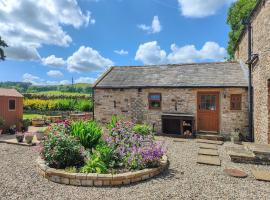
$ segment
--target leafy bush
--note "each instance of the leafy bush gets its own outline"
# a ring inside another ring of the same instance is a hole
[[[134,124],[133,130],[134,132],[139,134],[146,135],[150,135],[148,134],[152,133],[152,129],[151,126],[144,124],[136,124],[135,126]]]
[[[228,12],[227,20],[227,24],[230,26],[231,30],[229,33],[229,39],[227,49],[228,54],[230,59],[233,59],[234,57],[234,49],[238,39],[241,33],[244,28],[244,25],[242,24],[242,20],[247,19],[250,14],[251,11],[255,6],[257,2],[256,0],[239,0],[232,4]]]
[[[84,149],[80,143],[79,141],[78,141],[73,137],[69,135],[65,134],[65,132],[63,128],[63,125],[54,125],[50,130],[50,131],[47,138],[43,141],[41,145],[40,152],[41,155],[44,159],[51,167],[64,169],[64,168],[72,166],[82,166],[84,162]]]
[[[77,122],[72,122],[70,126],[70,134],[78,138],[79,138],[81,144],[86,148],[91,149],[97,145],[100,139],[102,134],[102,130],[97,124],[95,121],[75,121]]]
[[[96,154],[98,154],[102,161],[108,166],[112,166],[114,165],[113,160],[113,149],[105,142],[100,142],[96,147],[95,152],[96,150]]]
[[[119,120],[119,118],[115,115],[113,115],[109,123],[107,124],[107,128],[111,131],[116,125]]]
[[[89,160],[87,160],[85,165],[81,168],[80,172],[85,173],[107,173],[108,171],[108,169],[104,161],[102,161],[101,157],[96,153],[94,153]]]

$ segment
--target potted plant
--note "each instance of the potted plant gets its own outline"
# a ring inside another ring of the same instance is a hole
[[[26,132],[24,136],[25,140],[27,144],[31,144],[33,140],[34,135],[32,134],[34,133]]]
[[[16,125],[11,125],[13,126],[10,126],[9,130],[9,134],[14,135],[16,132]]]
[[[41,129],[37,130],[36,134],[35,134],[38,141],[40,141],[44,139],[45,133],[45,129],[43,128],[39,128]]]
[[[2,134],[4,125],[5,123],[4,119],[1,117],[0,118],[0,136]]]
[[[15,136],[17,140],[18,144],[19,143],[23,142],[24,136],[25,135],[21,132],[17,132]]]
[[[28,127],[29,127],[31,123],[30,119],[23,119],[22,122],[22,129],[21,127],[22,131],[23,132],[24,132],[28,131]]]
[[[237,128],[234,130],[235,131],[231,133],[231,142],[234,143],[239,143],[239,136],[240,130],[241,129]]]

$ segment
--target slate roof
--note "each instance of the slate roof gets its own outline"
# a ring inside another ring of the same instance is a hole
[[[195,63],[191,64],[157,65],[142,66],[112,67],[94,84],[94,88],[122,88],[155,87],[247,87],[248,83],[245,66],[241,66],[238,62],[219,62],[217,63]]]
[[[12,89],[0,88],[0,98],[1,96],[16,97],[23,97],[23,95],[19,93],[16,89]]]

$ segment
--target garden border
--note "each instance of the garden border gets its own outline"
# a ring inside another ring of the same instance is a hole
[[[156,168],[149,168],[137,171],[118,174],[106,174],[90,173],[86,174],[82,173],[68,173],[63,170],[51,168],[47,166],[44,160],[40,156],[37,160],[37,169],[39,174],[50,181],[62,184],[80,186],[113,186],[126,185],[149,179],[157,175],[166,170],[169,164],[168,159],[165,154],[160,161],[160,166]]]

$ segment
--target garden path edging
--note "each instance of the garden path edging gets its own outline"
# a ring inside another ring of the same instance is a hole
[[[167,169],[169,163],[167,156],[163,156],[160,162],[160,166],[156,168],[149,168],[137,171],[118,174],[104,174],[90,173],[86,174],[82,173],[68,173],[63,170],[51,168],[46,165],[44,160],[39,157],[37,160],[37,169],[39,174],[50,181],[62,184],[80,186],[113,186],[126,185],[149,179],[159,174]]]

